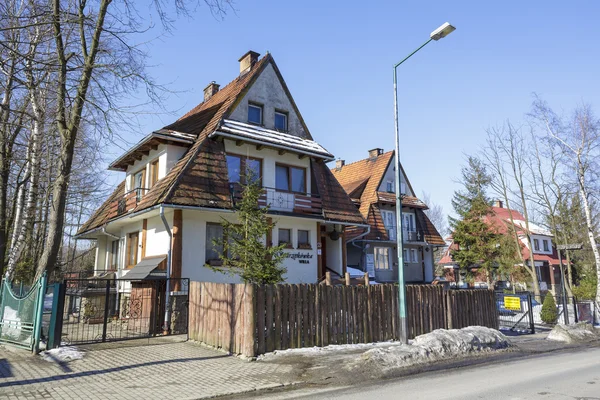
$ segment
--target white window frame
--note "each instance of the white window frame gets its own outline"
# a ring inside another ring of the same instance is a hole
[[[252,124],[261,125],[263,124],[263,106],[262,106],[258,104],[249,103],[248,106],[248,116],[247,114],[248,119],[248,123]],[[250,109],[251,107],[259,109],[260,113],[260,120],[258,123],[253,121],[250,121],[249,119]]]
[[[411,255],[410,262],[413,263],[418,263],[418,258],[417,249],[413,248],[411,248],[410,251],[410,257]]]
[[[288,132],[289,122],[288,114],[285,112],[276,110],[274,114],[274,129],[283,132]],[[283,116],[285,119],[285,127],[282,129],[275,126],[275,122],[278,115]]]
[[[394,185],[393,181],[389,180],[388,179],[386,187],[386,191],[389,193],[394,193]]]
[[[548,252],[550,251],[549,242],[548,240],[544,239],[543,242],[543,251]]]
[[[535,238],[533,240],[533,245],[534,249],[532,250],[536,251],[540,251],[540,246],[539,239]]]
[[[375,270],[380,270],[387,271],[391,270],[390,258],[390,254],[389,247],[374,247],[374,264]],[[385,262],[382,263],[384,264],[380,264],[380,260]]]
[[[403,230],[406,232],[416,232],[416,221],[415,214],[411,213],[404,213],[403,211],[402,215],[403,221]],[[408,217],[411,223],[412,224],[407,224],[406,217]],[[408,229],[411,228],[409,225],[413,225],[412,226],[412,229]]]

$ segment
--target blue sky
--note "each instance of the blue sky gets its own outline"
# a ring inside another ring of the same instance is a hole
[[[399,68],[399,101],[402,163],[415,190],[430,192],[433,201],[442,205],[447,213],[451,212],[450,202],[465,154],[475,152],[483,144],[487,128],[501,124],[507,119],[518,124],[530,108],[533,92],[537,93],[558,111],[567,111],[583,101],[597,108],[600,103],[600,81],[597,74],[600,51],[596,34],[600,3],[593,1],[373,1],[296,1],[236,0],[236,14],[230,12],[223,21],[214,19],[205,7],[200,7],[191,19],[179,19],[172,33],[148,44],[152,76],[178,93],[169,97],[164,106],[180,115],[202,100],[202,90],[212,79],[223,86],[239,74],[238,58],[248,50],[272,53],[314,138],[336,156],[350,162],[366,157],[368,149],[379,147],[389,150],[394,147],[392,65],[427,40],[431,31],[448,20],[458,29],[444,40],[431,43]],[[134,141],[175,119],[176,115],[156,115],[142,118],[139,131],[126,133],[127,140]]]

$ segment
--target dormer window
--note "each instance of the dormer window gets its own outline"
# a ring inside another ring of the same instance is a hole
[[[279,131],[286,132],[288,129],[288,117],[287,113],[279,111],[275,111],[275,115],[274,124],[275,129]]]
[[[262,125],[262,119],[263,109],[261,105],[253,104],[249,104],[248,107],[248,122],[253,124]]]
[[[394,188],[393,183],[392,181],[387,181],[387,191],[388,193],[392,193],[394,192]]]

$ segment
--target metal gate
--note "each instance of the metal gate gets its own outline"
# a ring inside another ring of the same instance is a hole
[[[91,278],[93,279],[68,279],[64,281],[64,290],[60,291],[63,299],[62,312],[58,312],[59,321],[54,324],[56,338],[53,345],[84,344],[144,338],[167,335],[188,334],[188,324],[189,278],[136,280]]]
[[[47,278],[45,273],[30,288],[26,288],[22,284],[14,287],[12,282],[8,280],[3,280],[0,289],[0,343],[4,343],[36,351],[39,347],[43,312],[44,308]]]
[[[535,328],[533,316],[533,308],[532,297],[530,293],[518,293],[514,294],[496,293],[496,304],[498,312],[499,324],[500,330],[507,330],[518,333],[535,333]]]

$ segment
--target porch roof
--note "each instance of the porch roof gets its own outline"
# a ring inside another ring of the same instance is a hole
[[[150,278],[166,278],[166,270],[156,271],[159,267],[162,262],[166,259],[167,255],[160,255],[156,256],[146,257],[143,259],[124,275],[125,278],[131,280],[142,280]]]

